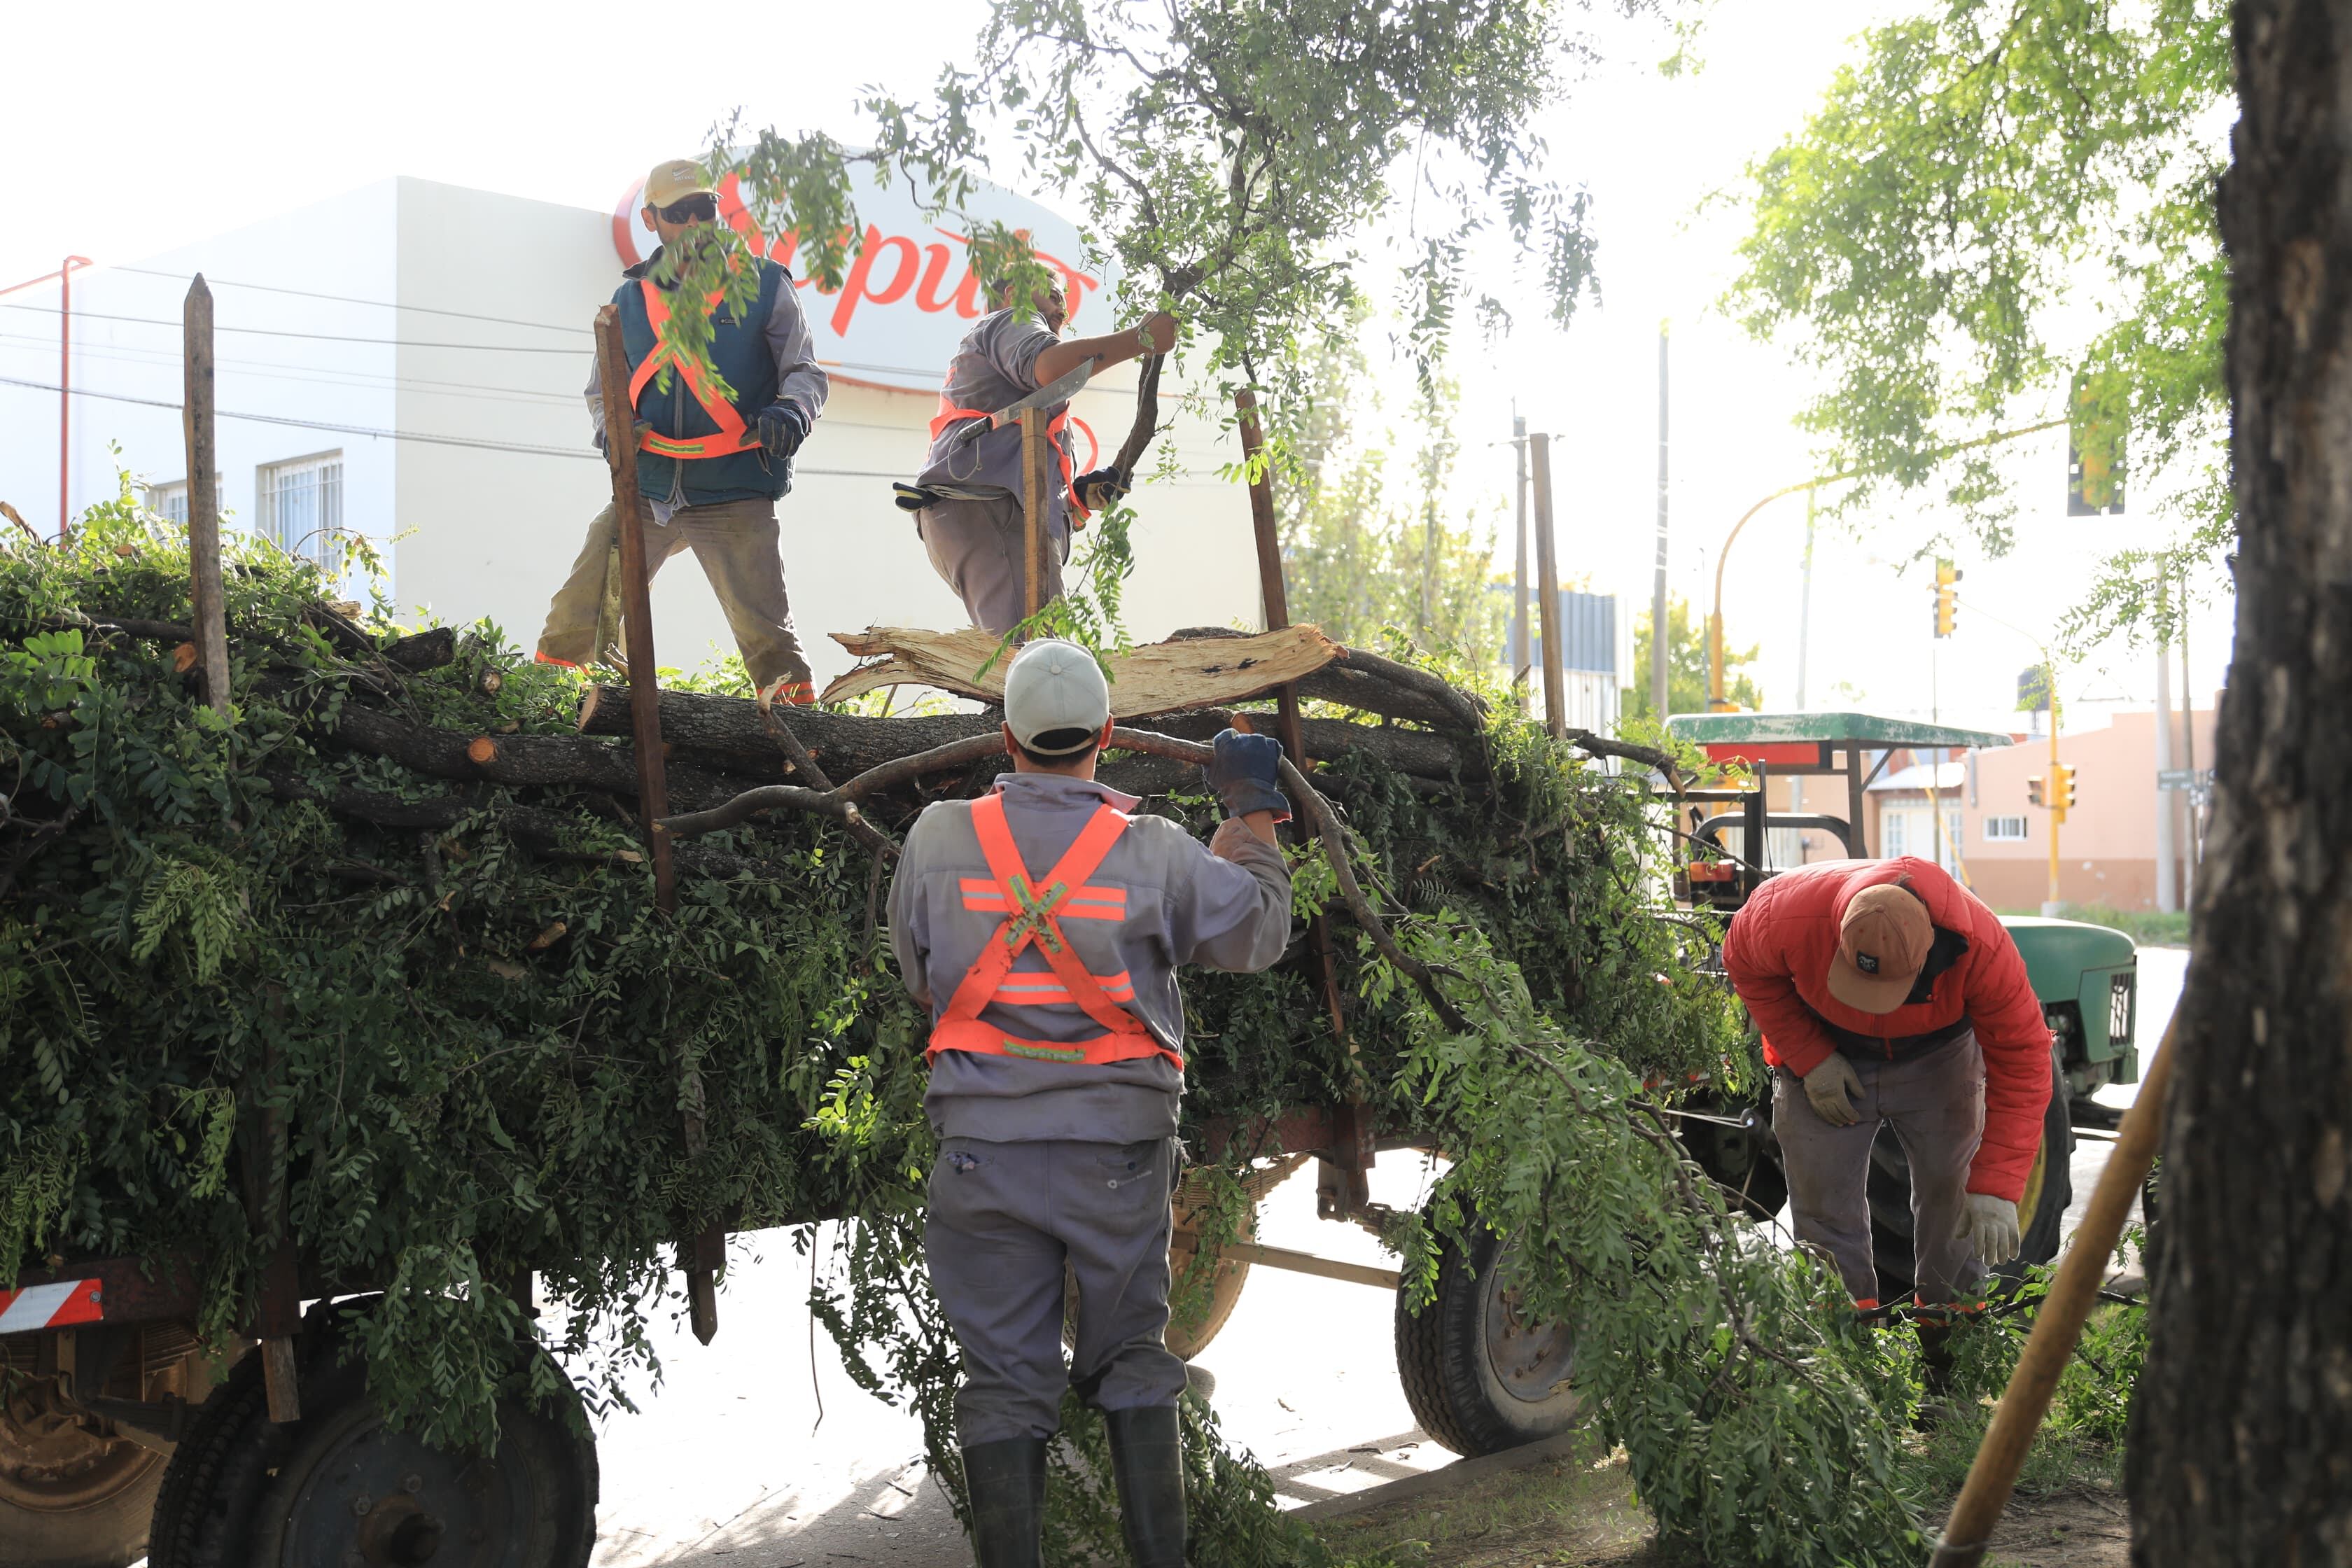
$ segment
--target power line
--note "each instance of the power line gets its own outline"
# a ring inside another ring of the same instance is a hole
[[[415,311],[472,321],[586,335],[591,329],[566,326],[392,301],[372,300],[207,277],[207,286],[224,286],[375,308]],[[193,276],[120,264],[104,269],[188,282]]]
[[[399,441],[408,441],[530,455],[603,460],[603,454],[592,448],[576,448],[501,442],[482,438],[405,431],[271,416],[216,410],[216,417]],[[78,387],[70,389],[70,395],[154,407],[180,413],[184,405],[167,400],[98,392]],[[898,480],[908,476],[898,470],[862,470],[794,466],[795,475],[856,478]],[[0,375],[0,384],[53,393],[63,390],[57,384]]]
[[[413,389],[425,395],[449,395],[535,406],[579,406],[579,393],[483,385],[476,383],[386,375],[320,366],[302,367],[277,362],[220,357],[215,363],[226,373],[371,391],[396,388]],[[150,350],[115,343],[104,349],[76,347],[75,358],[152,367],[180,367],[184,357],[177,351]],[[26,334],[0,332],[0,344],[14,352],[28,353],[55,345]]]
[[[274,416],[216,410],[216,417],[385,439],[403,440],[530,455],[582,458],[601,458],[601,455],[593,449],[500,442],[483,438],[404,431]],[[165,409],[181,413],[184,405],[168,400],[97,392],[77,387],[70,389],[70,395]],[[58,384],[0,375],[0,384],[49,392],[66,391]]]
[[[415,348],[541,354],[593,354],[593,349],[428,342],[215,324],[215,331],[310,340]],[[177,321],[78,310],[72,312],[76,320],[93,320],[174,328],[184,324]],[[63,314],[59,308],[0,301],[0,308],[49,314]]]

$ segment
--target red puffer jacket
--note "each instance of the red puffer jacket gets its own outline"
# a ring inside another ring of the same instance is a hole
[[[1969,1178],[1969,1190],[2019,1201],[2042,1142],[2043,1120],[2052,1090],[2052,1036],[2015,943],[1990,908],[1929,860],[1898,858],[1815,863],[1766,880],[1734,919],[1723,944],[1723,959],[1736,989],[1764,1034],[1764,1058],[1802,1077],[1838,1047],[1822,1026],[1888,1041],[1925,1035],[1968,1018],[1982,1048],[1986,1076],[1985,1131]],[[1935,927],[1964,936],[1968,951],[1934,980],[1927,1000],[1883,1015],[1866,1015],[1832,997],[1826,981],[1848,901],[1862,889],[1903,881],[1924,901]]]

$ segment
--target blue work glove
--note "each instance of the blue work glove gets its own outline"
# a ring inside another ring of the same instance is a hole
[[[1088,510],[1100,510],[1124,498],[1129,492],[1129,486],[1122,482],[1117,467],[1113,466],[1090,470],[1078,476],[1072,483],[1072,490]]]
[[[776,458],[788,459],[793,457],[808,435],[811,426],[808,416],[795,404],[780,402],[762,410],[758,418],[758,433],[762,448]]]
[[[1217,793],[1229,813],[1237,817],[1259,811],[1272,811],[1277,822],[1290,820],[1291,805],[1277,785],[1283,752],[1279,742],[1272,736],[1246,733],[1228,728],[1215,737],[1213,761],[1203,770],[1210,787]]]

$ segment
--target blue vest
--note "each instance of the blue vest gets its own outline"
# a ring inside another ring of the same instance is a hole
[[[759,413],[778,401],[779,381],[774,357],[763,332],[782,290],[793,287],[789,271],[774,262],[762,260],[760,292],[748,315],[738,318],[723,301],[714,316],[710,360],[734,393],[733,406],[755,434]],[[665,501],[676,494],[682,476],[684,501],[694,506],[750,499],[779,499],[791,489],[791,464],[756,448],[713,458],[683,459],[641,449],[636,457],[640,492],[650,500]],[[658,376],[643,390],[635,415],[660,435],[687,439],[716,434],[719,426],[698,402],[682,376],[672,369],[666,387]],[[660,258],[659,253],[629,271],[613,300],[619,309],[625,348],[632,372],[655,350],[657,337],[646,310],[641,282]]]

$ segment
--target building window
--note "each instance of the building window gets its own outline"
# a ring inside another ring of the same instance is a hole
[[[2023,842],[2027,837],[2027,818],[2021,816],[1989,816],[1983,819],[1983,837],[1986,842]]]
[[[339,451],[261,467],[257,473],[257,531],[286,552],[315,563],[331,575],[341,572],[339,539],[342,525],[341,462]]]
[[[185,480],[148,487],[147,502],[149,510],[177,527],[185,528],[188,519],[188,486]]]
[[[1909,817],[1908,812],[1888,812],[1883,814],[1883,853],[1885,858],[1898,858],[1910,853],[1907,844]]]

